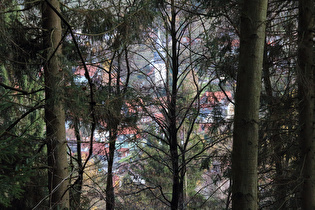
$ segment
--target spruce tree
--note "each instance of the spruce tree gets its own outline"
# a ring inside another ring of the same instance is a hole
[[[57,13],[53,9],[59,12],[60,8],[59,1],[55,0],[43,2],[42,14],[44,35],[43,40],[46,52],[46,59],[44,67],[45,85],[45,103],[46,139],[47,143],[48,163],[49,168],[48,173],[48,183],[50,196],[50,208],[56,209],[61,208],[69,208],[69,186],[68,173],[67,147],[65,127],[64,93],[64,71],[61,65],[60,60],[62,56],[61,43],[62,30],[61,25],[61,20]]]
[[[258,140],[259,110],[261,83],[261,73],[263,61],[265,37],[265,25],[267,9],[267,0],[247,1],[242,1],[241,18],[239,70],[237,76],[237,86],[235,100],[234,130],[233,137],[232,166],[232,208],[241,210],[245,209],[249,209],[253,210],[257,209],[257,182]]]

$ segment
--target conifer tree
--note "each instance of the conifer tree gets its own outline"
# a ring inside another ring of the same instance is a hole
[[[46,59],[44,67],[45,85],[45,97],[46,102],[45,109],[46,133],[49,172],[48,177],[49,177],[48,182],[50,197],[50,208],[56,209],[65,208],[69,208],[69,190],[67,150],[65,131],[65,114],[63,100],[64,102],[64,71],[62,68],[60,60],[62,55],[61,46],[61,39],[62,31],[60,18],[54,10],[60,11],[59,0],[50,0],[43,3],[42,13],[44,36],[43,40],[46,52]]]
[[[35,10],[33,4],[26,4],[26,13],[23,17],[20,10],[21,6],[15,2],[9,1],[3,1],[0,6],[1,10],[0,19],[0,67],[0,96],[1,100],[0,105],[0,138],[1,142],[0,169],[0,209],[9,209],[32,208],[44,195],[46,181],[46,174],[42,167],[45,162],[42,149],[44,145],[43,139],[44,129],[42,115],[44,101],[43,100],[42,78],[38,77],[39,58],[34,56],[41,47],[41,43],[38,38],[37,30],[31,27],[32,23],[25,21],[27,18],[32,19],[38,16],[28,11]]]
[[[185,179],[188,177],[186,173],[193,164],[197,164],[199,159],[211,147],[210,139],[206,140],[196,133],[198,128],[198,119],[200,113],[201,99],[202,95],[212,81],[213,73],[208,66],[203,66],[198,62],[202,59],[198,56],[204,52],[203,43],[199,42],[204,32],[203,24],[211,24],[202,17],[194,16],[198,11],[202,11],[201,5],[194,5],[194,1],[180,1],[172,0],[168,1],[158,1],[156,10],[158,14],[152,25],[152,32],[150,32],[147,41],[150,45],[149,49],[154,56],[152,60],[148,59],[145,55],[140,55],[148,64],[151,69],[147,68],[143,68],[138,71],[145,76],[146,83],[135,85],[141,97],[141,106],[144,117],[151,123],[147,125],[141,125],[141,130],[147,141],[146,147],[140,145],[139,147],[151,161],[161,165],[158,169],[163,168],[168,171],[167,183],[172,183],[171,187],[164,188],[153,180],[149,185],[158,189],[151,192],[163,203],[173,209],[183,209],[191,201],[185,192]],[[152,148],[157,151],[158,156],[150,152]],[[201,77],[207,77],[202,81]]]
[[[314,30],[315,26],[314,7],[315,5],[313,0],[299,0],[299,15],[298,38],[298,61],[297,70],[299,90],[299,113],[300,133],[301,155],[300,159],[303,185],[302,187],[301,204],[302,209],[315,209],[315,154],[314,111],[314,90],[314,74],[315,70],[314,65]]]
[[[239,68],[237,78],[237,86],[235,100],[235,108],[234,127],[233,140],[232,163],[232,208],[241,210],[248,209],[254,210],[257,209],[257,181],[258,141],[259,107],[260,101],[261,79],[261,73],[263,61],[265,37],[265,25],[267,9],[267,0],[242,1],[241,18],[240,45],[240,49]]]

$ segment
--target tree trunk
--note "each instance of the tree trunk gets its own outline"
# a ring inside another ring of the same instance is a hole
[[[109,150],[107,157],[108,163],[107,183],[106,188],[106,210],[113,210],[115,207],[115,198],[113,180],[113,169],[114,159],[114,155],[116,148],[115,146],[117,137],[117,125],[116,128],[110,130]]]
[[[302,195],[302,209],[315,209],[315,152],[314,129],[314,69],[313,42],[314,18],[314,4],[313,0],[299,0],[299,20],[298,53],[298,70],[299,100],[300,129],[301,147],[301,162],[303,178]]]
[[[181,186],[183,182],[181,181],[179,165],[178,143],[177,134],[177,116],[176,118],[177,96],[178,91],[177,87],[179,66],[178,61],[178,55],[177,50],[178,44],[176,28],[176,11],[175,4],[174,0],[171,0],[171,20],[170,22],[171,26],[170,31],[172,42],[172,53],[171,55],[172,69],[171,94],[169,106],[169,143],[172,166],[173,180],[172,192],[171,209],[174,210],[178,209],[178,208],[183,205],[179,203],[181,199],[180,198],[183,193],[183,186]]]
[[[74,125],[75,133],[77,144],[77,158],[76,160],[78,169],[77,170],[78,176],[74,183],[72,187],[73,188],[70,192],[70,199],[71,197],[70,208],[73,209],[79,209],[80,207],[81,202],[81,198],[83,182],[83,172],[84,172],[82,160],[81,145],[80,127],[79,122],[79,120],[76,116],[74,120]]]
[[[232,209],[249,210],[253,210],[257,209],[257,171],[258,149],[258,133],[259,111],[261,83],[261,75],[263,60],[265,37],[265,24],[267,8],[267,0],[244,0],[241,15],[240,53],[239,68],[237,79],[236,97],[233,140],[232,165]]]
[[[116,143],[118,135],[118,128],[121,123],[121,112],[124,98],[121,94],[121,83],[120,85],[121,79],[121,58],[122,52],[118,52],[117,59],[118,62],[116,80],[116,84],[114,84],[114,91],[111,90],[112,84],[111,85],[112,75],[112,62],[111,64],[109,74],[110,81],[109,84],[109,90],[108,95],[114,97],[114,102],[110,108],[108,117],[109,117],[107,125],[109,129],[109,150],[107,155],[108,169],[107,177],[106,194],[106,210],[115,210],[115,196],[113,178],[114,178],[113,171],[114,161],[114,157],[116,149]],[[128,85],[128,80],[125,85],[126,89]],[[113,58],[113,60],[116,54],[115,51]],[[127,59],[127,53],[126,56]]]
[[[283,153],[283,141],[281,141],[281,134],[279,133],[283,124],[281,119],[283,119],[283,112],[279,109],[283,109],[283,107],[279,107],[280,105],[278,101],[278,104],[273,96],[273,91],[270,78],[270,72],[269,68],[271,67],[272,63],[268,62],[266,44],[265,47],[264,54],[263,77],[264,85],[266,94],[268,98],[267,106],[268,110],[268,119],[270,122],[268,123],[270,127],[268,130],[270,130],[270,145],[273,152],[273,161],[275,165],[274,188],[274,196],[275,202],[274,207],[279,210],[283,210],[287,208],[286,200],[287,198],[286,194],[287,190],[287,184],[283,182],[284,172],[284,163],[285,159]]]
[[[60,18],[57,15],[48,4],[44,3],[42,12],[44,36],[44,42],[45,50],[47,50],[47,60],[44,66],[45,84],[46,107],[45,108],[46,131],[49,173],[49,183],[48,183],[50,195],[50,207],[53,209],[69,208],[69,202],[68,179],[67,181],[68,171],[67,150],[65,132],[65,115],[63,103],[63,72],[60,63],[60,58],[62,53],[61,46],[58,46],[61,40],[61,35],[62,31]],[[59,1],[55,0],[49,0],[50,4],[60,12]]]

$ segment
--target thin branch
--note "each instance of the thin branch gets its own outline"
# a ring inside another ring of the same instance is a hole
[[[4,87],[6,89],[12,90],[22,93],[24,95],[30,94],[28,92],[20,89],[9,86],[4,84],[5,83],[0,82],[0,86]]]
[[[37,105],[39,106],[32,107],[29,111],[25,112],[22,116],[15,120],[16,121],[12,123],[0,136],[0,138],[2,137],[6,134],[12,129],[23,119],[29,114],[38,109],[43,108],[44,108],[44,105]]]

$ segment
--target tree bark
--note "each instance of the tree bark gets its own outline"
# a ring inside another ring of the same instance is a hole
[[[303,209],[315,209],[315,152],[314,129],[314,60],[313,49],[314,45],[313,40],[313,33],[315,25],[314,21],[314,4],[313,0],[300,0],[299,5],[298,50],[298,73],[299,103],[300,132],[301,156],[301,162],[303,178],[302,194],[301,196],[302,200],[301,204]]]
[[[170,24],[171,26],[170,31],[172,42],[172,47],[171,45],[172,50],[171,59],[172,64],[171,65],[172,71],[171,92],[170,90],[171,95],[169,105],[169,125],[168,129],[169,135],[169,144],[172,166],[173,180],[172,191],[171,210],[175,210],[182,206],[179,202],[181,200],[180,197],[183,192],[183,186],[181,186],[183,182],[181,181],[179,165],[178,143],[177,134],[177,116],[176,118],[177,98],[178,89],[177,87],[179,66],[178,61],[178,57],[177,50],[178,44],[176,28],[176,11],[175,4],[174,0],[171,0],[171,17]]]
[[[74,122],[74,126],[76,139],[77,149],[77,157],[76,161],[78,166],[77,165],[77,170],[78,176],[74,183],[73,182],[72,188],[73,188],[70,192],[70,199],[71,197],[70,208],[73,209],[79,209],[80,207],[81,202],[81,198],[83,182],[83,172],[84,172],[82,159],[81,144],[80,127],[79,123],[79,119],[76,117],[75,116]]]
[[[113,180],[113,170],[114,158],[114,154],[116,149],[117,129],[117,125],[116,127],[110,130],[109,149],[108,156],[107,154],[108,164],[107,182],[106,189],[106,210],[113,210],[115,207],[115,198]]]
[[[257,209],[257,171],[258,149],[258,133],[259,111],[261,83],[261,75],[263,60],[265,37],[265,24],[267,8],[267,0],[244,0],[241,12],[241,24],[239,69],[237,78],[237,82],[234,125],[232,161],[232,207],[234,210],[238,209],[242,210]]]
[[[108,95],[114,97],[115,103],[111,104],[116,107],[110,107],[108,115],[108,119],[107,125],[109,129],[109,150],[107,155],[108,169],[107,175],[106,196],[106,210],[115,210],[115,196],[113,179],[114,177],[113,171],[115,154],[116,150],[116,143],[118,135],[118,129],[121,122],[121,113],[124,97],[121,92],[125,92],[128,85],[128,79],[125,85],[123,91],[121,91],[121,56],[123,52],[118,52],[117,59],[117,67],[116,82],[113,86],[114,91],[112,91],[112,75],[113,61],[111,64],[109,74],[110,81],[108,85],[109,85],[109,90]],[[127,61],[127,48],[125,52],[126,54],[126,63]],[[114,58],[117,52],[114,52],[113,59]],[[129,70],[128,73],[129,75]]]
[[[58,16],[47,3],[44,2],[42,12],[44,36],[43,41],[47,60],[44,66],[46,104],[45,109],[46,131],[47,145],[49,172],[49,181],[48,185],[50,194],[50,208],[55,209],[60,209],[69,208],[69,199],[68,182],[67,178],[68,174],[68,169],[67,150],[65,132],[65,115],[63,101],[64,94],[63,87],[64,86],[63,79],[63,72],[60,63],[60,58],[62,54],[60,43],[62,31],[60,18]],[[59,0],[50,0],[49,3],[58,11],[60,11]]]

